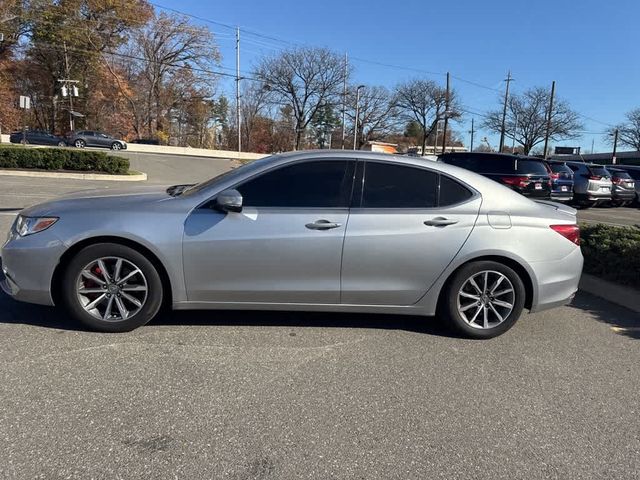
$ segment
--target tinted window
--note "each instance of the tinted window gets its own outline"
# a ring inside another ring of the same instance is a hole
[[[437,186],[438,174],[427,170],[398,165],[370,162],[366,163],[362,207],[367,208],[428,208],[435,207],[437,203]]]
[[[477,157],[471,156],[445,156],[441,158],[445,163],[453,165],[469,170],[474,171],[478,171],[478,161]]]
[[[539,175],[548,175],[548,172],[544,165],[541,161],[522,159],[517,159],[517,173]]]
[[[352,175],[347,174],[348,161],[319,161],[301,163],[281,168],[264,174],[243,184],[237,188],[243,196],[243,204],[247,206],[262,207],[348,207],[350,190],[352,183]]]
[[[440,184],[439,201],[438,205],[441,207],[461,203],[468,199],[473,195],[471,191],[458,182],[444,175],[440,175]]]
[[[569,167],[564,164],[562,164],[550,163],[550,165],[552,172],[557,173],[561,173],[565,172],[568,173],[572,173],[572,171]]]
[[[483,173],[510,174],[514,173],[514,158],[502,157],[486,156],[479,159],[478,172]]]
[[[624,179],[629,179],[633,178],[626,172],[620,171],[614,171],[610,173],[614,176],[614,177]]]
[[[635,179],[640,179],[640,170],[633,170],[632,169],[628,170],[628,172],[631,177]]]
[[[609,177],[611,176],[608,171],[604,167],[600,166],[592,166],[588,168],[590,172],[593,175],[604,177]]]

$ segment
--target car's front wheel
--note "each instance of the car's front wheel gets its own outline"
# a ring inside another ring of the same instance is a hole
[[[134,249],[118,244],[103,243],[88,246],[77,253],[69,263],[63,276],[62,297],[65,306],[74,318],[92,329],[107,332],[122,332],[129,331],[146,324],[157,314],[161,306],[163,296],[162,283],[156,268],[146,257]]]
[[[464,335],[472,338],[485,339],[497,336],[505,332],[513,326],[520,316],[524,307],[525,299],[525,288],[522,280],[514,270],[503,264],[492,261],[478,261],[466,265],[459,269],[448,283],[441,306],[441,312],[453,327]]]
[[[114,150],[120,150],[122,149],[122,145],[120,143],[116,142],[114,142],[113,144],[112,142],[111,149]]]

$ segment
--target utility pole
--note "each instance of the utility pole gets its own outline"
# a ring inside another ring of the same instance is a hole
[[[613,146],[612,159],[612,163],[613,165],[617,164],[616,152],[617,152],[618,133],[619,133],[618,129],[616,128],[613,133],[614,139]]]
[[[547,118],[547,122],[545,138],[544,147],[544,159],[547,160],[548,148],[548,144],[550,133],[551,127],[552,113],[554,101],[555,91],[555,81],[552,82],[550,102],[549,107]]]
[[[56,80],[62,84],[61,89],[62,97],[69,97],[69,122],[71,132],[75,131],[74,118],[76,114],[73,105],[73,97],[78,97],[78,90],[77,85],[80,81],[70,79],[70,69],[66,42],[63,43],[65,63],[65,70],[66,78]]]
[[[240,74],[240,30],[238,26],[236,29],[236,116],[238,139],[238,153],[242,152],[241,137],[241,117],[240,94],[240,83],[241,79]]]
[[[450,74],[451,73],[447,72],[446,77],[446,85],[445,102],[444,123],[443,132],[442,153],[445,153],[446,149],[446,136],[447,132],[449,111],[450,103]]]
[[[356,103],[355,107],[354,130],[354,139],[353,150],[357,150],[358,128],[359,106],[360,94],[360,90],[366,86],[360,84],[356,89]]]
[[[594,152],[594,147],[595,139],[592,138],[591,153],[592,155]]]
[[[515,113],[515,117],[514,130],[512,136],[512,154],[515,154],[515,148],[516,136],[518,125],[518,116],[517,112]]]
[[[505,128],[507,107],[509,92],[510,83],[513,79],[509,70],[506,80],[505,78],[506,86],[504,101],[502,118],[500,139],[498,152],[502,152],[504,147],[505,135]]]
[[[470,149],[471,153],[473,151],[474,137],[475,130],[474,127],[474,117],[472,117],[471,124],[471,128],[470,132],[469,132],[471,136],[470,141]]]
[[[70,131],[72,132],[74,131],[73,104],[73,99],[72,101],[73,96],[71,91],[69,91],[69,104],[70,112],[69,110],[70,122]],[[66,42],[64,42],[65,69],[66,73],[66,79],[70,79],[70,71],[68,59]]]
[[[347,91],[347,86],[348,64],[348,56],[345,51],[344,66],[343,94],[342,111],[342,126],[341,145],[341,149],[345,150],[346,119],[346,113]]]

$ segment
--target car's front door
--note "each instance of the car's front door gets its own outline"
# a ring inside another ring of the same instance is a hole
[[[368,161],[361,167],[355,184],[363,187],[354,191],[354,198],[362,198],[351,211],[344,244],[342,278],[342,303],[373,305],[412,305],[422,297],[454,258],[470,234],[477,218],[481,202],[481,196],[451,177],[429,169],[415,166]]]
[[[355,161],[337,160],[303,161],[285,165],[257,175],[235,186],[243,197],[243,210],[238,213],[220,213],[206,204],[192,212],[186,221],[183,245],[184,271],[189,301],[202,302],[327,304],[340,303],[340,273],[344,235],[349,213],[349,205],[355,167]]]

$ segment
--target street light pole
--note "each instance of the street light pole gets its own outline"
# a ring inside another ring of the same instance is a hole
[[[547,121],[545,137],[544,146],[544,153],[543,157],[546,161],[548,153],[548,144],[550,135],[552,118],[553,109],[555,92],[555,81],[552,82],[549,109],[547,117]]]
[[[344,74],[343,87],[342,110],[342,121],[341,144],[341,149],[345,150],[345,144],[346,122],[346,113],[347,91],[347,87],[348,65],[348,58],[347,53],[345,53],[344,64]]]
[[[358,129],[359,107],[360,94],[360,90],[366,86],[362,85],[358,85],[356,89],[356,103],[355,107],[354,130],[354,139],[353,150],[357,150]]]
[[[474,127],[474,117],[472,117],[471,124],[471,128],[470,132],[469,132],[471,136],[470,141],[470,149],[471,153],[473,151],[474,137],[475,130]]]
[[[446,149],[446,139],[448,123],[448,117],[450,113],[449,109],[450,107],[450,75],[448,71],[446,74],[446,83],[445,104],[444,121],[443,132],[442,153],[445,153]]]

